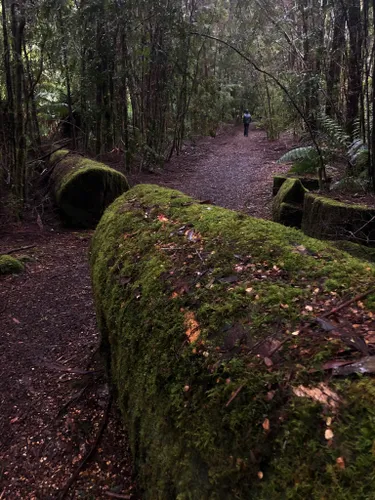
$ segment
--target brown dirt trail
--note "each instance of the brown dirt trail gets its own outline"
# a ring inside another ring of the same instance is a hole
[[[213,203],[226,208],[244,211],[250,215],[267,219],[271,218],[272,178],[275,173],[284,172],[289,168],[284,165],[280,165],[275,162],[292,146],[292,139],[288,136],[283,137],[280,141],[268,141],[264,131],[255,129],[255,125],[250,125],[249,137],[244,137],[242,127],[226,127],[216,138],[206,137],[200,140],[194,145],[190,143],[184,149],[181,155],[173,159],[160,174],[144,174],[140,176],[130,176],[131,183],[149,182],[180,190],[187,194],[202,200],[209,200]]]

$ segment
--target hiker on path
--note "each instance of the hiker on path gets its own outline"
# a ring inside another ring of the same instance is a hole
[[[249,125],[252,120],[251,116],[248,110],[246,109],[243,116],[244,132],[244,136],[247,137],[248,137],[248,135]]]

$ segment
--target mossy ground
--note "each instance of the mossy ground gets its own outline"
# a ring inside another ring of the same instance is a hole
[[[342,500],[372,498],[375,485],[375,383],[371,377],[328,381],[321,363],[350,348],[326,334],[309,328],[299,335],[291,335],[310,314],[320,313],[346,297],[368,290],[372,286],[375,269],[322,242],[306,237],[299,231],[216,207],[199,204],[178,192],[141,184],[117,199],[105,213],[94,236],[91,252],[92,276],[99,325],[103,335],[103,345],[111,348],[111,370],[123,416],[129,432],[132,450],[145,499],[331,499]],[[341,399],[339,409],[335,411],[307,398],[296,397],[292,389],[300,384],[315,386],[321,382],[328,383]],[[332,418],[333,440],[327,441],[324,436],[327,416]],[[313,298],[315,312],[308,313],[305,308]],[[344,459],[345,469],[338,465],[337,458]]]
[[[24,265],[17,259],[16,259],[9,255],[0,255],[0,275],[13,274],[15,274],[20,273],[24,271]]]
[[[102,164],[80,156],[72,155],[66,150],[60,150],[52,155],[51,163],[58,162],[51,176],[55,200],[63,215],[66,222],[70,225],[81,227],[95,227],[106,207],[122,193],[130,188],[124,175]]]
[[[375,248],[368,247],[363,245],[361,245],[348,241],[341,240],[332,242],[333,245],[343,251],[344,251],[361,260],[370,262],[375,263]]]

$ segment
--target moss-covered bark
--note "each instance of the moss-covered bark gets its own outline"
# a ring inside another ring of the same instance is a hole
[[[343,240],[350,240],[360,244],[367,244],[375,247],[375,210],[362,205],[350,205],[310,193],[305,196],[303,212],[302,229],[307,235],[320,239]]]
[[[273,221],[292,227],[301,227],[304,195],[307,191],[298,179],[291,178],[284,181],[273,200],[272,212],[273,214]]]
[[[24,265],[17,259],[16,259],[9,255],[0,255],[0,275],[13,274],[19,273],[23,271],[24,269]]]
[[[277,175],[273,177],[273,196],[276,196],[279,190],[285,181],[290,178],[298,179],[305,188],[310,191],[317,191],[319,188],[319,180],[315,178],[298,176],[299,175],[288,174],[290,175]]]
[[[55,201],[66,223],[73,226],[82,227],[95,227],[107,206],[115,199],[129,188],[127,181],[124,175],[100,163],[70,153],[66,150],[61,150],[51,155],[51,163],[57,163],[51,175],[51,185]]]
[[[265,500],[310,499],[360,500],[371,497],[375,489],[375,406],[375,382],[370,378],[328,381],[321,368],[323,362],[345,347],[339,340],[308,333],[293,336],[313,292],[317,291],[322,310],[335,297],[352,296],[373,286],[375,269],[322,242],[306,237],[299,231],[216,207],[199,204],[178,192],[141,184],[119,198],[107,209],[96,230],[91,249],[92,276],[97,315],[105,346],[110,348],[111,370],[124,420],[127,427],[140,484],[145,489],[143,498],[152,500],[259,499]],[[323,382],[327,383],[338,399],[325,405],[300,395],[295,389],[301,385],[316,387]],[[328,416],[333,439],[325,440]]]

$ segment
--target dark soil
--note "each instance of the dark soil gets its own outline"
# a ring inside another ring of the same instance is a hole
[[[26,272],[18,276],[0,277],[1,370],[0,385],[0,415],[2,431],[0,441],[0,499],[59,499],[67,483],[93,444],[106,414],[110,393],[103,362],[97,353],[99,335],[96,326],[87,256],[92,232],[62,230],[50,215],[35,210],[26,217],[30,222],[1,228],[0,254],[17,249],[12,255],[16,257],[27,255]],[[248,138],[243,137],[241,128],[231,128],[215,138],[205,138],[186,146],[181,156],[174,158],[161,173],[129,175],[131,183],[148,182],[175,188],[195,197],[259,217],[270,218],[270,209],[273,173],[286,171],[288,167],[278,165],[274,162],[291,146],[291,139],[268,143],[264,131],[252,130]],[[66,498],[85,499],[109,499],[108,492],[133,499],[139,498],[133,479],[131,462],[125,434],[121,427],[117,406],[112,404],[108,424],[92,458],[72,486]]]

